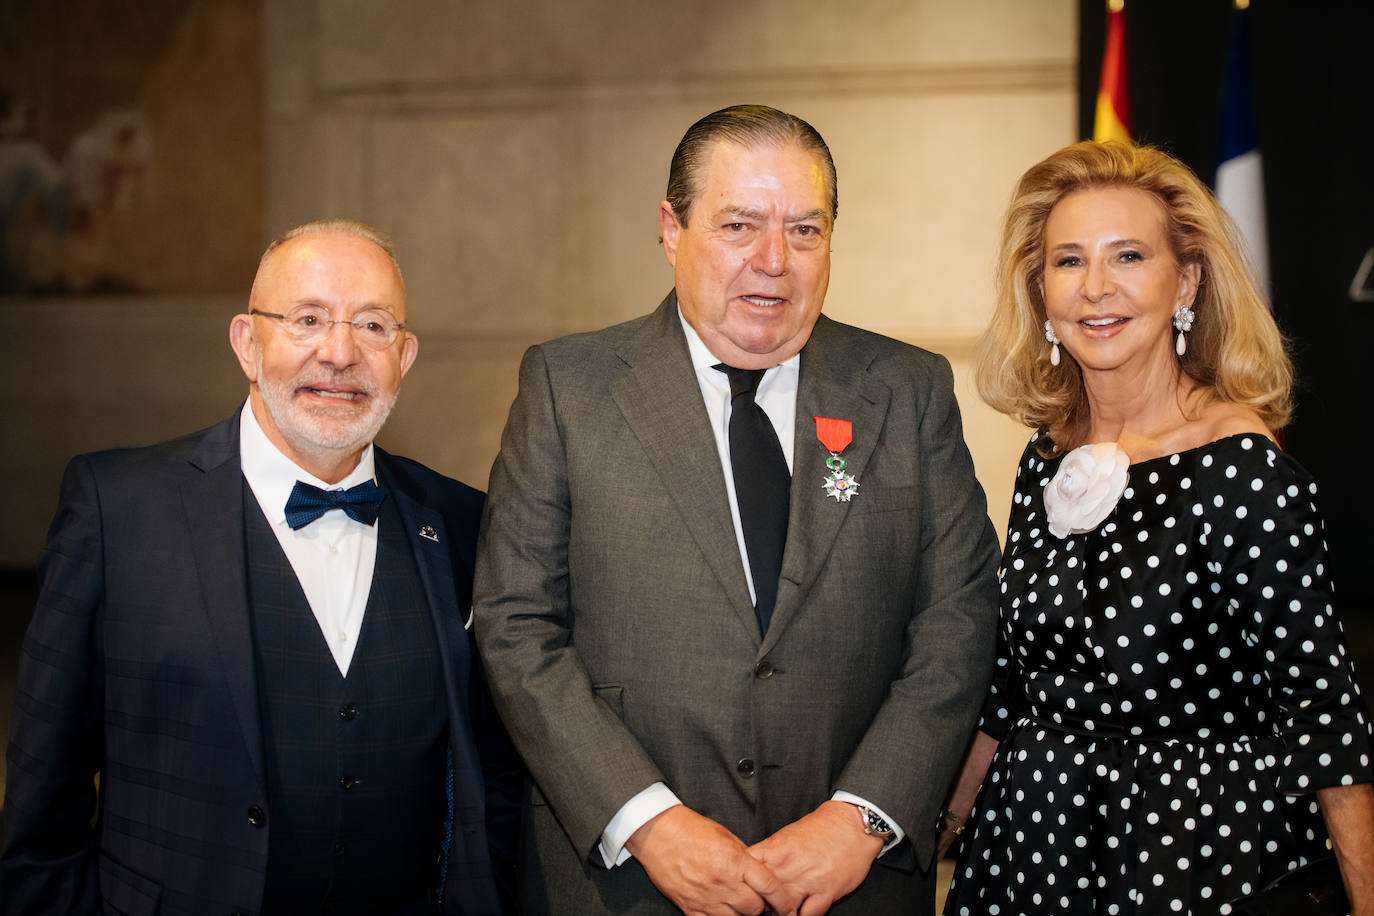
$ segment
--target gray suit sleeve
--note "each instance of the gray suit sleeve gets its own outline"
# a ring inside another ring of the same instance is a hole
[[[898,820],[909,837],[919,863],[924,867],[933,858],[936,820],[990,681],[997,616],[995,573],[999,548],[965,442],[948,361],[938,358],[926,384],[912,396],[927,398],[914,447],[925,484],[922,497],[920,550],[912,560],[917,567],[917,584],[902,671],[837,782],[837,788],[870,800]]]
[[[556,407],[556,396],[543,350],[537,346],[526,353],[521,365],[519,388],[492,472],[479,542],[474,595],[474,618],[481,656],[501,714],[538,787],[581,856],[590,858],[604,828],[624,803],[641,790],[664,778],[635,738],[596,691],[573,643],[576,613],[570,599],[569,540],[572,527],[572,506],[564,441]]]

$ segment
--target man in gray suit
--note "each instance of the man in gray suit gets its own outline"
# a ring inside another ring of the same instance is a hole
[[[655,312],[622,325],[546,343],[528,350],[491,484],[478,560],[474,614],[481,652],[504,718],[534,777],[522,850],[522,907],[526,912],[591,913],[826,913],[930,912],[935,821],[989,679],[995,618],[996,541],[963,439],[949,365],[942,357],[821,317],[837,201],[834,164],[823,140],[808,123],[772,108],[742,105],[708,115],[688,130],[675,153],[659,218],[676,285]]]

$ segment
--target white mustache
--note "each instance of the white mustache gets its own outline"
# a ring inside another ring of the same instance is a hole
[[[341,372],[324,373],[316,372],[293,379],[294,388],[313,388],[348,387],[370,398],[376,397],[378,393],[378,387],[368,379],[355,377],[351,371],[346,370]]]

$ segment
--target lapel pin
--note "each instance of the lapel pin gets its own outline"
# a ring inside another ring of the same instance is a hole
[[[418,532],[419,536],[437,543],[439,539],[434,528],[428,525],[425,525],[420,527]]]
[[[823,479],[823,487],[827,495],[835,498],[837,502],[847,502],[852,500],[860,485],[854,477],[845,470],[847,463],[841,454],[852,441],[852,421],[814,415],[818,440],[831,454],[826,460],[826,466],[832,472]]]

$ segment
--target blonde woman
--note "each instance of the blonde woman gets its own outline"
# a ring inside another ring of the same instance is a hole
[[[1224,913],[1280,875],[1325,854],[1329,835],[1356,914],[1374,913],[1374,800],[1370,720],[1355,683],[1335,612],[1313,479],[1271,437],[1289,418],[1292,374],[1283,341],[1243,262],[1229,221],[1205,188],[1184,165],[1155,149],[1086,142],[1062,149],[1028,171],[1018,184],[1003,229],[997,310],[981,349],[978,382],[986,401],[1037,430],[1020,461],[1001,573],[1001,630],[995,683],[945,816],[943,843],[968,826],[945,914]]]

